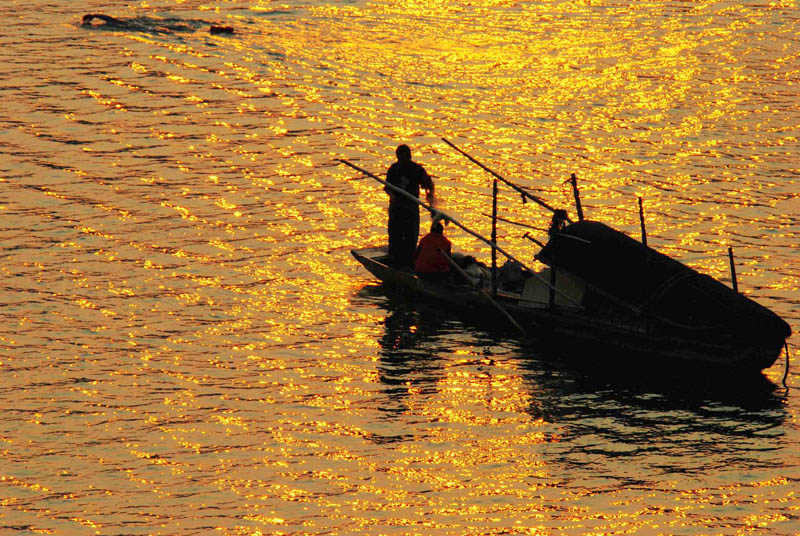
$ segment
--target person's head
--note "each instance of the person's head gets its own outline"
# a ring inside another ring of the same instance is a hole
[[[396,150],[396,154],[398,161],[411,161],[411,151],[409,146],[404,144],[400,144]]]
[[[553,214],[550,226],[548,230],[549,234],[557,233],[562,231],[566,225],[568,221],[568,216],[566,210],[560,209],[556,209]]]
[[[437,220],[432,223],[430,230],[431,233],[439,234],[443,234],[443,226],[441,222],[442,221]]]

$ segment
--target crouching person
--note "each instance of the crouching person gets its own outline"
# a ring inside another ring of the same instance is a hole
[[[431,226],[430,232],[421,239],[414,255],[414,269],[418,276],[422,279],[434,281],[448,281],[450,274],[450,263],[448,259],[451,255],[451,243],[443,234],[443,224],[439,221],[434,221]]]

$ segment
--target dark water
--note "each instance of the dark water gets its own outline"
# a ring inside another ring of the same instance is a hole
[[[490,178],[440,141],[443,135],[559,207],[573,207],[567,177],[579,175],[586,214],[638,237],[637,196],[644,197],[650,245],[728,283],[727,246],[735,248],[740,288],[800,329],[799,147],[800,9],[796,2],[661,1],[641,3],[489,0],[295,2],[158,0],[151,2],[5,2],[0,46],[0,226],[3,235],[0,346],[0,532],[12,534],[726,534],[799,534],[800,526],[797,372],[792,370],[783,389],[783,360],[757,378],[697,377],[640,367],[606,368],[603,355],[587,355],[583,366],[565,364],[546,349],[479,328],[450,313],[388,296],[351,258],[348,250],[384,242],[386,197],[378,186],[334,162],[346,157],[375,172],[386,170],[397,142],[409,143],[436,181],[441,207],[469,226],[488,232]],[[546,228],[550,214],[502,190],[501,216]],[[535,250],[517,227],[501,226],[500,239],[513,254],[530,259]],[[81,27],[83,13],[108,13],[129,25]],[[488,250],[470,236],[451,232],[455,247],[488,257]],[[234,35],[210,35],[210,25],[232,25]],[[797,361],[798,336],[791,336],[790,351]]]

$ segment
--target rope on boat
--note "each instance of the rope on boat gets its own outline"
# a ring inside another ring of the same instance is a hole
[[[338,159],[339,162],[374,179],[394,192],[402,195],[430,212],[434,217],[434,219],[443,219],[452,223],[472,236],[482,241],[495,250],[503,254],[510,260],[517,263],[523,268],[527,270],[535,277],[568,301],[578,307],[582,308],[581,304],[571,296],[551,284],[550,282],[500,247],[497,244],[468,228],[447,214],[430,206],[412,194],[403,189],[389,183],[366,170],[344,159]]]

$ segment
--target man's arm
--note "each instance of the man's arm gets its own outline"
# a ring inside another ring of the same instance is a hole
[[[424,168],[424,167],[420,165],[421,175],[420,185],[426,192],[426,196],[430,197],[434,195],[434,184],[431,177]]]

